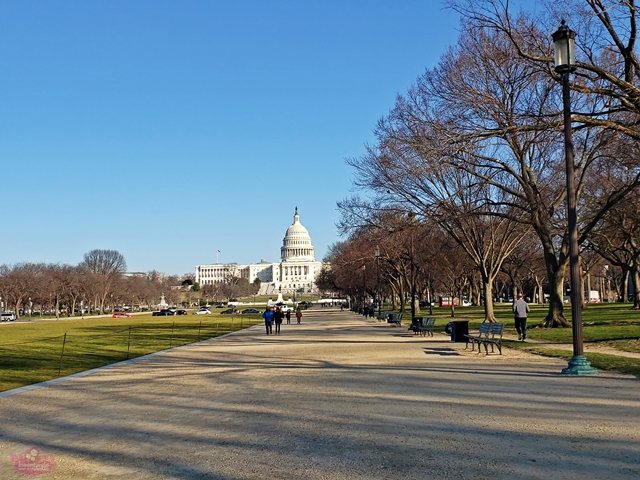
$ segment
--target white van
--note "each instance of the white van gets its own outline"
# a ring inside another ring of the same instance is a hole
[[[16,316],[15,313],[11,312],[0,313],[0,321],[5,322],[10,321],[14,321],[16,320]]]

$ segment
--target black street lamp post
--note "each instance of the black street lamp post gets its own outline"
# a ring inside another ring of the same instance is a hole
[[[362,302],[362,306],[363,310],[365,308],[366,296],[366,265],[364,265],[362,266],[363,276],[363,289]]]
[[[411,303],[411,320],[413,325],[413,320],[416,316],[415,303],[416,292],[415,285],[415,273],[414,250],[414,216],[413,212],[409,212],[409,216],[411,224],[410,227],[410,261]]]
[[[575,175],[574,168],[574,154],[572,138],[569,74],[577,69],[575,65],[574,42],[576,34],[566,26],[563,19],[560,27],[552,36],[554,43],[554,49],[555,71],[562,76],[565,149],[567,196],[568,234],[569,238],[571,301],[572,315],[573,356],[569,362],[568,367],[562,370],[563,374],[583,375],[596,374],[597,370],[592,367],[584,355],[583,344],[581,310],[582,305],[578,242]]]
[[[379,265],[380,255],[380,251],[378,246],[376,246],[375,255],[376,259],[377,271],[377,278],[376,293],[378,305],[378,317],[382,316],[381,315],[381,307],[382,301],[380,291],[380,269]]]

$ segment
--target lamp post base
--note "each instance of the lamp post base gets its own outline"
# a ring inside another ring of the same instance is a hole
[[[567,375],[595,375],[598,373],[597,369],[591,367],[590,363],[583,354],[582,355],[574,356],[570,359],[568,367],[563,369],[561,373]]]

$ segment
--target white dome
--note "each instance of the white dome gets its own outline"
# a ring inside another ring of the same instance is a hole
[[[283,241],[283,245],[281,249],[281,259],[285,261],[315,261],[314,251],[308,231],[300,222],[298,212],[296,207],[294,218],[294,222],[287,230]]]
[[[299,216],[297,215],[293,218],[295,218],[294,224],[289,227],[285,235],[285,239],[291,237],[295,237],[300,238],[298,237],[310,238],[308,231],[303,225],[299,223]]]

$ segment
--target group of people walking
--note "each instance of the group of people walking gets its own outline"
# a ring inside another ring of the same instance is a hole
[[[262,315],[265,322],[266,331],[266,335],[273,334],[273,326],[275,323],[275,334],[280,334],[282,321],[286,318],[287,324],[291,324],[291,310],[284,311],[279,307],[268,307]],[[298,308],[295,314],[298,324],[301,324],[302,311]]]
[[[365,318],[369,317],[373,318],[375,314],[375,305],[373,304],[365,304],[364,307],[360,308],[359,314],[360,312]]]

